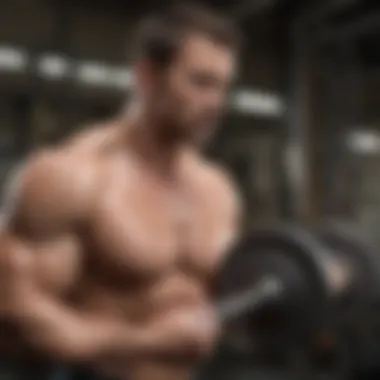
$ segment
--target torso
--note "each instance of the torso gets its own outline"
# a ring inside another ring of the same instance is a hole
[[[148,324],[169,312],[193,307],[212,302],[212,286],[219,266],[225,254],[225,240],[229,227],[225,215],[225,204],[229,202],[228,193],[218,187],[219,179],[213,170],[197,162],[192,162],[183,170],[178,188],[167,185],[146,166],[125,152],[111,152],[100,158],[97,164],[98,187],[93,200],[92,214],[82,235],[85,251],[83,257],[83,271],[76,274],[77,280],[68,297],[73,306],[87,312],[112,315],[134,324]],[[195,363],[183,362],[152,362],[116,363],[111,361],[106,363],[98,363],[99,368],[110,374],[133,380],[177,380],[186,379]],[[61,275],[55,279],[57,292],[74,273],[61,270]],[[65,268],[76,266],[69,256],[66,264],[60,263]]]
[[[144,167],[130,161],[121,159],[111,159],[105,166],[106,177],[98,198],[90,231],[91,240],[93,245],[90,258],[94,283],[93,294],[88,288],[79,303],[82,307],[97,308],[103,312],[120,314],[130,323],[150,323],[154,320],[176,310],[194,307],[211,302],[211,285],[223,254],[222,241],[226,222],[218,214],[223,206],[206,185],[210,178],[199,177],[194,171],[184,176],[183,182],[178,190],[164,184]],[[135,379],[158,378],[159,372],[163,379],[183,377],[194,363],[153,363],[141,362],[127,365],[126,372]]]
[[[182,187],[187,190],[180,194],[176,193],[143,167],[118,158],[105,163],[102,186],[94,203],[94,212],[88,231],[88,280],[100,287],[115,294],[115,312],[123,313],[127,317],[140,322],[153,318],[158,314],[167,312],[168,308],[195,305],[204,302],[208,299],[209,284],[222,258],[221,247],[223,243],[221,234],[225,228],[225,222],[218,215],[220,207],[214,193],[208,191],[207,183],[202,183],[197,176],[185,180],[190,182]],[[93,306],[87,292],[79,304],[90,308],[97,307],[100,292],[97,288],[96,295],[97,303]]]

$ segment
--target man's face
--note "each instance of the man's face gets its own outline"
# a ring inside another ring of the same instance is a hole
[[[203,141],[211,135],[222,112],[227,98],[229,87],[233,78],[235,69],[235,53],[227,47],[201,35],[191,35],[185,40],[178,54],[168,69],[159,75],[160,79],[154,81],[153,97],[157,113],[171,133],[179,137],[190,141],[199,142]]]

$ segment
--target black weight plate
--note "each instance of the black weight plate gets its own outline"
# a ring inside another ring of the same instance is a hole
[[[247,235],[231,252],[221,272],[220,297],[228,297],[255,285],[266,275],[274,275],[280,279],[286,290],[276,302],[270,302],[259,310],[255,310],[249,318],[249,326],[263,330],[263,326],[269,321],[270,329],[276,328],[286,330],[286,333],[292,335],[303,334],[306,329],[310,330],[326,324],[329,320],[330,301],[329,288],[325,275],[324,264],[324,257],[329,254],[325,246],[304,229],[293,226],[281,226],[257,230]],[[247,324],[247,319],[243,322]]]
[[[353,285],[349,295],[349,303],[345,305],[345,320],[350,321],[355,321],[364,313],[370,310],[379,299],[380,285],[380,255],[371,242],[371,240],[359,227],[347,222],[339,221],[329,221],[322,226],[319,231],[321,238],[331,249],[336,255],[348,261],[353,273]]]

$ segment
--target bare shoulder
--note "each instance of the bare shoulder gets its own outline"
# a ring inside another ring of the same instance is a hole
[[[12,186],[18,187],[18,194],[27,193],[32,198],[38,194],[41,199],[45,195],[50,194],[50,197],[58,193],[62,196],[69,196],[71,201],[82,200],[88,196],[88,192],[94,187],[101,172],[101,166],[102,154],[105,146],[109,144],[113,135],[106,125],[99,126],[91,126],[72,136],[65,140],[59,145],[53,148],[38,151],[18,167],[11,182]]]
[[[221,254],[226,253],[230,247],[234,244],[241,234],[242,222],[243,221],[241,199],[236,184],[228,170],[222,166],[212,162],[203,161],[201,164],[203,174],[202,175],[204,186],[204,190],[206,198],[208,204],[213,206],[213,214],[217,219],[222,231],[220,235],[221,239]]]
[[[83,151],[70,144],[65,144],[54,149],[47,149],[36,153],[16,168],[8,181],[4,194],[3,212],[7,219],[22,220],[23,224],[37,228],[42,227],[46,229],[53,228],[55,224],[81,218],[85,213],[89,203],[96,188],[97,174],[96,156]]]
[[[216,163],[204,160],[201,164],[205,183],[207,183],[208,189],[220,206],[229,213],[234,214],[240,214],[241,210],[241,198],[236,183],[231,174],[225,167]]]
[[[80,132],[75,134],[67,139],[64,144],[68,147],[78,150],[82,153],[84,152],[91,153],[101,153],[105,149],[109,147],[118,142],[119,133],[120,129],[116,123],[110,122],[108,123],[104,123],[93,125],[86,126],[82,128]]]

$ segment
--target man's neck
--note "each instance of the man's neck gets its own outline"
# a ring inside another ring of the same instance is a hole
[[[163,129],[157,123],[157,121],[150,117],[149,114],[141,113],[139,114],[131,115],[131,118],[127,117],[128,129],[127,136],[128,134],[129,147],[149,165],[159,175],[170,180],[175,178],[178,171],[178,165],[185,148],[183,141],[166,136],[162,133]]]

